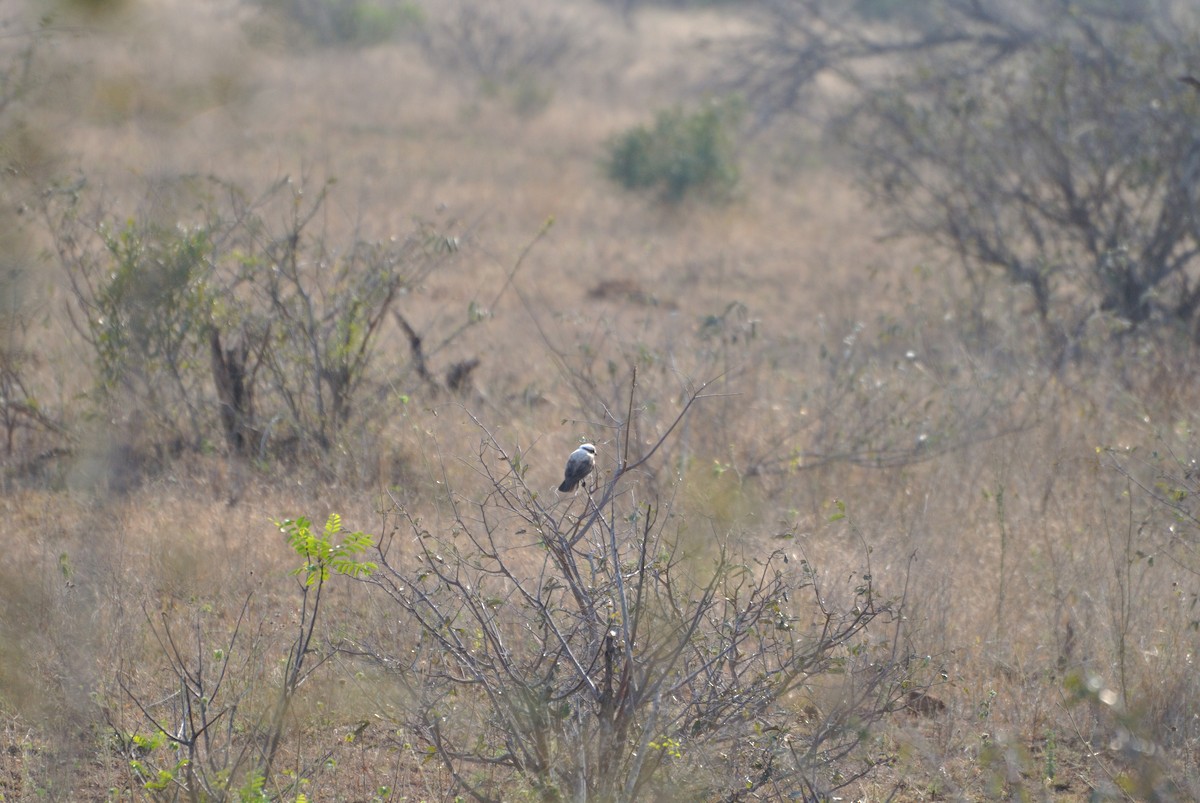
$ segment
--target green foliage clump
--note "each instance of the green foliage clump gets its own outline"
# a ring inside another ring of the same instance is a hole
[[[332,4],[336,12],[333,17],[332,31],[337,42],[367,45],[380,43],[392,38],[405,29],[418,26],[423,20],[420,8],[410,2],[370,2],[366,0],[342,0]]]
[[[855,10],[865,18],[871,20],[880,20],[887,21],[912,10],[908,5],[898,0],[859,0],[855,5]]]
[[[608,143],[605,170],[610,179],[629,190],[656,190],[662,200],[671,203],[681,202],[685,197],[698,195],[717,200],[728,199],[740,178],[732,133],[738,117],[736,108],[730,104],[709,103],[695,112],[689,112],[677,107],[659,112],[653,126],[639,125],[617,136]]]
[[[322,531],[313,530],[310,519],[303,517],[277,522],[277,526],[287,537],[289,545],[306,562],[291,573],[296,576],[303,575],[305,587],[323,583],[329,578],[331,570],[336,573],[356,577],[367,577],[378,568],[374,562],[357,560],[356,555],[364,553],[374,545],[374,538],[360,531],[344,534],[341,517],[331,513]]]
[[[207,258],[210,248],[207,231],[166,230],[153,226],[143,228],[130,221],[118,232],[102,225],[99,231],[110,259],[110,269],[94,296],[94,310],[86,323],[94,340],[101,378],[106,385],[114,385],[138,368],[151,374],[179,372],[195,350],[193,331],[206,320],[205,280],[209,264]]]
[[[319,45],[372,45],[391,39],[405,29],[418,27],[424,20],[421,8],[408,0],[261,0],[263,6],[276,11],[300,27]]]
[[[203,338],[214,301],[211,285],[213,244],[207,227],[171,226],[127,220],[123,223],[101,221],[92,228],[101,247],[97,252],[80,247],[84,232],[73,230],[58,241],[59,254],[70,267],[67,275],[77,306],[69,309],[74,324],[92,351],[98,397],[131,410],[130,400],[135,400],[151,436],[196,445],[203,440],[205,415],[195,404],[205,380]],[[66,232],[76,221],[73,208],[64,213],[58,233]]]

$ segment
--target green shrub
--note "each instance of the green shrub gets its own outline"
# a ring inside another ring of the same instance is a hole
[[[894,19],[899,16],[912,11],[912,7],[900,0],[859,0],[855,5],[855,10],[865,18],[871,20],[880,20],[885,21]]]
[[[212,300],[209,287],[212,245],[209,232],[203,228],[175,227],[127,220],[123,223],[101,222],[92,229],[101,246],[68,264],[68,278],[77,306],[70,311],[76,327],[92,351],[99,398],[125,406],[134,400],[157,434],[169,439],[182,438],[194,446],[203,441],[204,413],[195,403],[205,378],[201,335],[209,316]]]
[[[107,385],[116,385],[134,365],[155,366],[161,361],[169,371],[175,371],[189,356],[191,331],[205,316],[204,280],[208,271],[207,257],[210,249],[206,232],[152,226],[140,228],[130,221],[119,232],[103,226],[98,230],[110,258],[103,279],[94,296],[95,316],[86,320],[95,339],[101,380]]]
[[[406,2],[368,2],[364,0],[352,0],[335,4],[338,12],[334,19],[334,32],[336,41],[366,45],[375,44],[389,40],[402,30],[418,26],[423,20],[422,12],[416,5]]]
[[[90,350],[97,381],[95,397],[102,407],[155,425],[151,430],[139,423],[138,436],[157,450],[205,449],[223,440],[242,454],[296,454],[299,449],[327,453],[343,431],[360,431],[365,422],[379,419],[359,403],[383,398],[396,376],[375,376],[368,370],[382,331],[403,295],[452,255],[457,241],[422,225],[408,236],[334,243],[313,223],[325,203],[330,183],[305,197],[302,187],[285,179],[260,196],[252,210],[238,188],[218,181],[197,182],[193,189],[204,225],[167,225],[133,219],[117,225],[108,209],[82,214],[79,199],[68,192],[56,195],[46,213],[56,252],[70,284],[72,322]],[[291,211],[291,219],[280,225],[263,216],[272,203]],[[218,190],[232,200],[219,201]]]
[[[709,103],[697,111],[689,112],[677,107],[659,112],[653,126],[638,126],[617,136],[609,142],[605,167],[608,177],[628,190],[656,190],[663,201],[675,203],[690,195],[700,195],[715,200],[724,200],[730,196],[739,178],[732,132],[738,116],[736,109],[729,104]]]
[[[425,21],[420,7],[407,0],[258,0],[263,7],[275,11],[293,22],[309,34],[314,42],[321,45],[372,45],[391,39],[403,30],[420,26]]]

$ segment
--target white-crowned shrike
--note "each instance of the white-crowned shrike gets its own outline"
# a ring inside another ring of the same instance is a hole
[[[573,491],[582,480],[593,470],[595,462],[595,446],[589,443],[582,445],[569,456],[565,470],[565,477],[558,490],[564,493]]]

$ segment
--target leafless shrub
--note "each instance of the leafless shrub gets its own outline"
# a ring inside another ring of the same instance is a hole
[[[1163,318],[1191,325],[1200,299],[1192,274],[1200,239],[1195,225],[1195,189],[1200,146],[1195,124],[1200,103],[1159,66],[1171,57],[1170,43],[1156,39],[1148,27],[1086,27],[1086,45],[1066,36],[1014,65],[968,83],[945,82],[923,102],[913,103],[886,89],[872,97],[862,140],[865,175],[877,198],[893,209],[904,227],[940,244],[960,258],[969,281],[979,287],[990,270],[1029,290],[1038,319],[1074,339],[1092,314],[1101,311],[1135,328]]]
[[[514,4],[482,4],[461,0],[447,4],[439,19],[430,21],[425,30],[423,46],[431,61],[451,71],[472,76],[483,83],[502,83],[550,76],[579,48],[579,33],[564,15]]]
[[[1058,40],[1064,32],[1074,29],[1080,40],[1098,34],[1097,24],[1144,24],[1166,29],[1176,5],[1160,0],[1141,0],[1135,3],[1089,3],[1085,9],[1060,0],[982,4],[968,0],[943,0],[918,6],[871,1],[840,3],[829,0],[764,0],[754,11],[761,24],[755,33],[732,43],[727,67],[720,79],[723,85],[742,92],[761,121],[829,106],[809,106],[818,96],[817,79],[832,78],[857,89],[869,91],[890,78],[900,80],[916,93],[942,84],[989,74],[1018,57]]]
[[[1075,4],[1062,0],[992,4],[947,0],[916,10],[896,7],[883,22],[863,12],[872,6],[811,0],[781,0],[768,4],[761,33],[734,49],[730,81],[744,92],[762,121],[807,106],[819,78],[834,79],[849,89],[845,105],[833,107],[850,123],[840,131],[855,145],[863,185],[904,232],[917,234],[954,256],[979,298],[993,275],[1028,291],[1055,358],[1072,357],[1085,325],[1099,313],[1134,329],[1166,320],[1195,330],[1200,301],[1195,274],[1200,252],[1196,192],[1200,147],[1197,93],[1175,77],[1196,59],[1197,17],[1185,4],[1162,1]]]
[[[254,624],[248,595],[226,636],[213,639],[211,625],[199,615],[185,634],[164,615],[158,624],[144,608],[147,624],[165,665],[160,672],[133,659],[121,667],[116,680],[122,696],[134,705],[136,724],[126,724],[120,702],[99,696],[105,716],[122,753],[129,757],[129,771],[150,800],[264,800],[264,787],[279,789],[281,794],[301,787],[310,771],[329,756],[317,756],[301,771],[277,775],[272,771],[285,739],[295,735],[288,714],[302,687],[333,652],[317,632],[329,580],[337,574],[356,576],[371,573],[374,565],[357,559],[370,542],[370,535],[343,532],[340,516],[331,515],[323,529],[314,530],[311,522],[303,518],[277,523],[302,563],[292,574],[298,578],[299,605],[293,621],[294,637],[281,649],[266,615]]]
[[[216,639],[199,617],[188,628],[179,628],[166,617],[156,624],[147,613],[147,625],[162,653],[166,668],[156,673],[150,666],[131,664],[122,668],[117,679],[120,696],[132,703],[137,715],[133,720],[121,716],[121,699],[99,700],[120,753],[128,757],[130,774],[149,799],[221,800],[234,797],[237,789],[249,790],[264,783],[285,727],[282,714],[295,692],[296,681],[303,677],[303,664],[288,664],[287,682],[276,691],[265,669],[270,662],[271,642],[261,622],[255,630],[246,620],[251,599],[247,598],[230,633]],[[311,622],[307,605],[296,654],[303,660],[311,640]]]
[[[411,624],[415,635],[397,648],[365,642],[358,648],[392,672],[412,702],[405,728],[421,735],[464,792],[479,800],[502,799],[518,780],[544,799],[738,798],[750,794],[793,794],[813,800],[872,771],[876,759],[857,752],[872,723],[901,704],[906,657],[894,639],[900,606],[879,598],[868,569],[857,576],[842,605],[806,560],[793,561],[783,550],[763,550],[678,519],[672,504],[640,501],[636,479],[691,410],[707,398],[703,386],[692,393],[674,424],[644,455],[633,459],[628,451],[632,398],[618,436],[615,466],[606,479],[567,502],[551,502],[525,482],[528,455],[506,448],[486,429],[477,464],[487,487],[480,499],[450,495],[448,528],[438,532],[397,502],[393,530],[382,538],[378,570],[369,579]],[[804,725],[790,712],[824,682],[838,689]],[[882,635],[886,646],[864,647],[867,630]],[[415,543],[416,555],[407,554],[404,543]]]

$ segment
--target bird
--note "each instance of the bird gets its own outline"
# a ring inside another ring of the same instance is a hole
[[[569,457],[566,464],[564,480],[557,490],[564,493],[573,491],[582,480],[593,470],[595,462],[595,448],[593,444],[585,443],[573,452]]]

